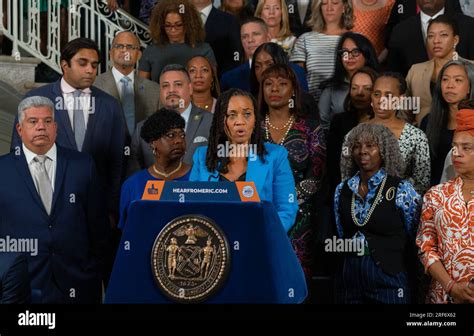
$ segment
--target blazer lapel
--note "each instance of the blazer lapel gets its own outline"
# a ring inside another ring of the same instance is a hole
[[[55,118],[58,125],[58,130],[62,129],[65,131],[67,139],[70,144],[70,148],[77,148],[77,146],[72,128],[71,122],[69,118],[69,114],[66,107],[66,102],[64,99],[60,85],[60,79],[53,87],[53,93],[55,97],[59,98],[62,104],[56,104],[59,102],[55,102],[56,106],[62,107],[62,109],[55,109]]]
[[[61,188],[65,175],[67,163],[65,156],[62,151],[61,147],[57,146],[57,156],[56,173],[54,187],[53,198],[51,208],[51,214],[55,213],[54,212],[56,202],[60,193]]]
[[[431,96],[431,91],[430,87],[431,79],[434,69],[434,61],[430,60],[426,65],[422,75],[423,90],[424,94],[429,96],[430,98]]]
[[[88,119],[85,137],[83,145],[82,152],[86,152],[89,147],[91,142],[91,138],[94,133],[97,121],[97,114],[100,109],[101,99],[98,99],[97,92],[95,87],[91,87],[92,92],[91,93],[91,104]]]
[[[23,151],[21,151],[21,155],[15,155],[16,161],[17,170],[21,176],[26,185],[30,192],[33,199],[44,212],[45,215],[47,215],[46,209],[45,209],[37,190],[35,186],[25,157]]]
[[[144,80],[135,73],[134,76],[134,90],[135,112],[135,121],[136,121],[135,125],[136,127],[137,120],[144,120],[147,116],[145,111],[146,107],[144,103],[144,99],[148,98],[144,96],[145,90]]]
[[[119,90],[115,81],[115,77],[113,75],[112,70],[110,70],[105,73],[106,79],[106,86],[109,93],[120,102],[120,97]]]
[[[186,139],[187,149],[191,145],[198,128],[202,120],[202,116],[198,109],[193,105],[192,106],[191,112],[190,114],[186,131]]]
[[[268,157],[265,163],[261,161],[261,160],[257,155],[255,160],[251,160],[252,156],[249,156],[246,175],[246,181],[252,181],[255,183],[258,193],[261,194],[263,188],[266,181],[266,177],[268,173],[269,166],[269,162]],[[252,155],[254,155],[253,153],[252,151]]]

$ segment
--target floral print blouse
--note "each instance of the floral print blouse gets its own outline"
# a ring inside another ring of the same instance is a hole
[[[474,197],[465,202],[462,191],[463,181],[460,176],[445,183],[432,187],[424,196],[420,227],[417,236],[416,243],[419,248],[419,256],[426,272],[433,263],[439,260],[443,265],[450,277],[457,282],[470,281],[474,276]],[[426,300],[431,303],[448,303],[448,295],[444,290],[439,282],[433,279]]]

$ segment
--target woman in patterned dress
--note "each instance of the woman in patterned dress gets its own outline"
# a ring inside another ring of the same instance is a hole
[[[457,177],[445,183],[432,187],[424,196],[421,222],[416,241],[419,248],[419,255],[426,272],[431,275],[432,279],[427,298],[428,303],[474,303],[474,170],[474,109],[461,109],[456,116],[457,125],[453,139],[453,150],[452,157]]]
[[[295,224],[289,232],[289,236],[293,247],[299,259],[307,278],[311,278],[314,259],[314,230],[311,216],[313,215],[314,197],[318,190],[325,160],[325,143],[324,134],[317,122],[302,115],[301,108],[300,88],[294,73],[288,65],[282,64],[277,64],[270,67],[262,73],[262,77],[259,98],[259,110],[264,120],[262,127],[266,141],[284,146],[288,152],[288,157],[295,181],[299,208],[296,219]]]
[[[416,191],[422,196],[430,186],[430,174],[431,168],[429,147],[427,138],[424,132],[408,123],[400,117],[400,113],[404,106],[400,104],[407,90],[407,85],[405,79],[398,73],[385,72],[380,74],[375,81],[372,96],[372,107],[374,110],[374,118],[368,121],[368,123],[379,124],[383,125],[390,129],[398,140],[399,145],[402,156],[405,162],[405,169],[402,173],[402,178],[407,179],[412,183]]]

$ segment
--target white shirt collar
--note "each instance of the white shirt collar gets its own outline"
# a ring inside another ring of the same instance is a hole
[[[422,23],[426,24],[428,23],[430,19],[434,19],[439,16],[445,13],[445,8],[444,8],[439,11],[439,12],[432,16],[429,16],[422,11],[420,11],[420,16]]]
[[[190,103],[186,109],[180,114],[185,120],[185,127],[187,130],[188,120],[189,120],[192,107],[192,103]]]
[[[33,159],[39,155],[31,151],[26,147],[24,143],[23,142],[22,146],[25,157],[28,164],[28,165],[32,164]],[[53,144],[53,145],[50,149],[45,155],[49,159],[54,162],[57,160],[57,149],[56,144]]]
[[[77,90],[77,89],[73,87],[68,83],[66,81],[63,76],[60,83],[61,89],[63,94],[71,94],[75,91]],[[84,94],[89,94],[91,93],[91,89],[90,88],[86,88],[81,90]]]
[[[211,4],[210,4],[201,10],[200,13],[204,14],[205,18],[203,23],[206,24],[206,22],[209,16],[213,6],[212,2]]]
[[[128,77],[131,81],[132,86],[134,83],[134,71],[130,72],[127,76],[124,75],[120,72],[114,67],[112,67],[112,73],[116,83],[121,84],[120,80],[124,77]],[[119,88],[122,86],[118,86]]]

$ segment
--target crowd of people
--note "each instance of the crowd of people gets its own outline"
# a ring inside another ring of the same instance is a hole
[[[140,199],[147,181],[254,181],[261,200],[272,202],[291,244],[311,288],[315,274],[334,279],[334,303],[474,303],[474,63],[474,20],[470,6],[461,0],[221,0],[141,0],[134,10],[132,1],[107,0],[111,10],[121,7],[148,23],[153,42],[142,51],[137,36],[128,31],[118,32],[110,46],[111,69],[98,75],[101,52],[94,41],[81,37],[67,42],[61,51],[61,80],[30,91],[20,104],[14,125],[10,153],[0,158],[0,237],[37,238],[40,244],[36,256],[9,255],[0,274],[10,272],[19,279],[14,291],[0,281],[0,302],[75,303],[99,303],[107,283],[132,201]],[[360,247],[359,251],[331,252],[324,242],[335,237]],[[218,148],[225,144],[249,147],[248,156],[222,155]],[[317,296],[307,300],[318,304]]]

